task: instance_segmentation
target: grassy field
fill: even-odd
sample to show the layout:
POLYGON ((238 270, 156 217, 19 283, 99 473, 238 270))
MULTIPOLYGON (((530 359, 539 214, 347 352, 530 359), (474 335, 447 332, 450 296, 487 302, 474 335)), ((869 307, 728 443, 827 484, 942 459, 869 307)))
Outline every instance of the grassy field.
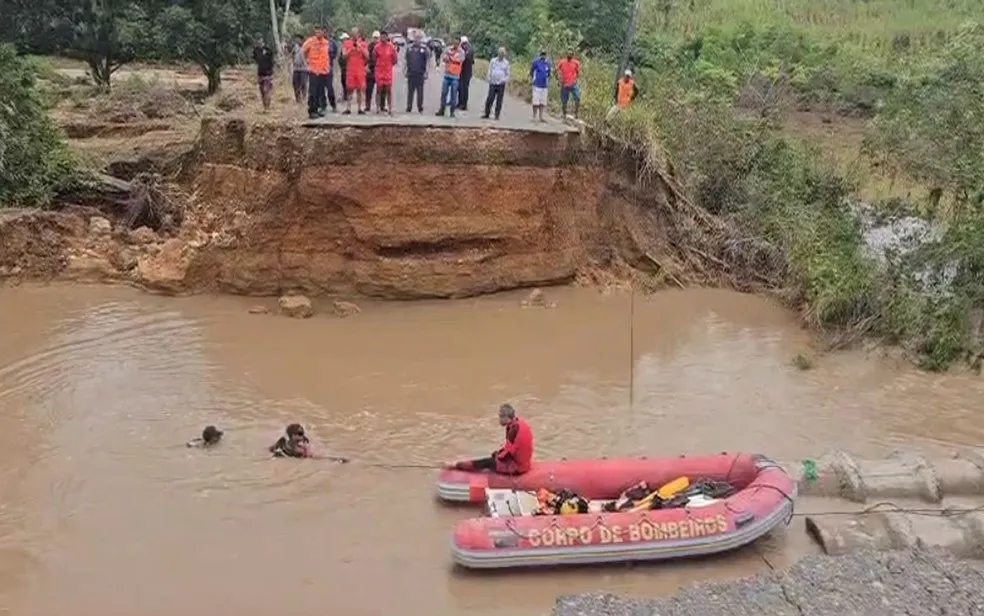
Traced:
MULTIPOLYGON (((590 44, 583 51, 581 119, 634 148, 644 158, 643 168, 664 168, 670 159, 691 204, 715 217, 714 224, 687 205, 668 214, 695 220, 676 222, 688 238, 677 245, 698 247, 692 254, 711 254, 728 263, 725 277, 742 288, 767 287, 801 310, 806 322, 841 341, 869 333, 910 350, 920 365, 939 370, 960 359, 979 367, 984 349, 967 318, 984 300, 984 287, 973 272, 984 260, 977 238, 984 235, 984 218, 960 206, 984 194, 978 177, 984 177, 984 138, 974 117, 982 107, 978 89, 984 74, 984 30, 967 22, 984 14, 979 0, 771 0, 646 0, 633 53, 635 76, 642 93, 629 110, 605 120, 612 101, 614 65, 604 58, 592 57, 590 44), (877 217, 948 213, 940 228, 950 229, 939 242, 885 265, 870 258, 854 206, 858 200, 872 204, 877 217), (952 279, 949 288, 926 282, 925 271, 935 280, 952 279), (933 202, 933 194, 944 194, 941 208, 933 202), (959 105, 946 102, 959 95, 959 105)), ((557 58, 573 36, 556 27, 533 39, 557 58)), ((527 58, 517 53, 514 91, 528 97, 527 58)), ((551 92, 554 113, 559 95, 551 92)))
POLYGON ((941 37, 946 37, 967 19, 981 19, 984 8, 979 0, 693 0, 689 2, 675 3, 664 0, 646 0, 642 28, 692 34, 711 28, 728 28, 744 21, 759 26, 775 25, 793 26, 805 29, 811 35, 858 45, 874 53, 892 53, 896 35, 907 35, 913 47, 938 45, 941 37), (667 14, 662 9, 667 6, 672 7, 667 14))

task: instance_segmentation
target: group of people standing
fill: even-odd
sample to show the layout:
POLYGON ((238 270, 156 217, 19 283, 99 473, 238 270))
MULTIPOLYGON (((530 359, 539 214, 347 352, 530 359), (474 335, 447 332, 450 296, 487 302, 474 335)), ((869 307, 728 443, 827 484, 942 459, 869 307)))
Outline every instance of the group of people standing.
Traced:
MULTIPOLYGON (((339 71, 345 114, 351 114, 353 98, 359 115, 370 112, 375 99, 377 112, 393 115, 394 75, 401 53, 386 31, 373 32, 369 41, 365 40, 357 28, 334 39, 329 28, 317 28, 305 41, 299 36, 290 49, 293 72, 293 88, 296 101, 301 104, 306 98, 309 118, 324 117, 329 106, 334 113, 338 111, 334 82, 336 65, 339 71)), ((437 117, 468 110, 475 57, 474 49, 466 36, 451 41, 445 49, 424 42, 422 35, 418 30, 404 52, 403 75, 407 82, 406 112, 410 113, 414 106, 421 114, 424 109, 424 86, 430 75, 432 54, 438 67, 444 64, 437 117)), ((559 82, 563 117, 578 118, 581 99, 581 63, 572 50, 556 63, 556 77, 559 82), (567 114, 572 103, 573 115, 567 114)), ((500 48, 489 64, 487 79, 489 84, 482 119, 500 118, 507 86, 512 77, 511 65, 505 48, 500 48)), ((555 69, 546 52, 542 49, 530 65, 529 74, 532 84, 531 101, 534 121, 546 122, 549 85, 555 69)), ((261 97, 265 110, 270 106, 276 56, 261 40, 253 50, 257 66, 261 97)), ((631 71, 627 69, 615 88, 615 104, 610 115, 629 106, 638 93, 631 71)))
POLYGON ((386 31, 374 32, 370 41, 366 41, 357 28, 340 36, 340 42, 335 40, 328 29, 316 28, 312 36, 302 41, 298 38, 291 50, 293 73, 292 79, 295 98, 300 104, 307 97, 309 118, 324 117, 329 105, 334 112, 338 108, 334 84, 335 65, 339 68, 345 106, 343 114, 351 114, 354 98, 357 115, 371 112, 374 95, 378 112, 393 113, 393 84, 395 67, 398 63, 399 52, 386 31))

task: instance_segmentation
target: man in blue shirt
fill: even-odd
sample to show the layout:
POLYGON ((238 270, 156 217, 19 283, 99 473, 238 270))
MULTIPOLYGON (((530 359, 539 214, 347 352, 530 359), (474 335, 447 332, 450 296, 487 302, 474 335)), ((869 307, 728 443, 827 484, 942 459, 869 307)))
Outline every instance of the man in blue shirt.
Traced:
POLYGON ((545 122, 544 113, 547 103, 549 81, 552 71, 550 63, 546 55, 546 51, 540 49, 539 56, 531 63, 530 74, 532 82, 532 97, 533 119, 545 122))

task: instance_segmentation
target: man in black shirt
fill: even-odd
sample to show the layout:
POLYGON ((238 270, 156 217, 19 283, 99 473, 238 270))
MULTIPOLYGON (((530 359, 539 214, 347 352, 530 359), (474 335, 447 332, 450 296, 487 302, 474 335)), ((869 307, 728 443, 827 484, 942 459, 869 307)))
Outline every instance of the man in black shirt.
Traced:
POLYGON ((423 41, 421 32, 417 31, 414 35, 414 40, 405 52, 404 75, 407 79, 407 96, 406 109, 407 113, 411 113, 414 96, 416 97, 417 111, 423 113, 423 97, 424 85, 429 73, 430 51, 423 41))
POLYGON ((369 58, 367 66, 366 79, 366 89, 365 112, 371 112, 371 104, 375 87, 375 67, 376 63, 375 48, 379 41, 381 36, 379 31, 372 32, 372 38, 368 45, 369 54, 369 58))
POLYGON ((269 110, 272 102, 272 95, 274 82, 275 56, 273 52, 261 37, 254 44, 253 57, 257 65, 258 83, 263 107, 265 111, 269 110))
POLYGON ((462 35, 461 40, 462 51, 465 55, 462 64, 459 84, 458 107, 460 110, 467 111, 469 98, 470 84, 472 78, 474 61, 474 49, 466 37, 462 35))

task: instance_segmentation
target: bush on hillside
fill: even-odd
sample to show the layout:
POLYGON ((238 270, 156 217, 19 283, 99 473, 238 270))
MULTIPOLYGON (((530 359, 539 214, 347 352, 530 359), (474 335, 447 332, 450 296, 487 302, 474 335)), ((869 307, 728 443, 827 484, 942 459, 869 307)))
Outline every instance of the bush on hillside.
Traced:
POLYGON ((12 46, 0 45, 0 207, 45 205, 58 187, 70 177, 73 166, 65 145, 56 127, 47 115, 42 99, 36 85, 36 71, 30 61, 17 55, 12 46))

